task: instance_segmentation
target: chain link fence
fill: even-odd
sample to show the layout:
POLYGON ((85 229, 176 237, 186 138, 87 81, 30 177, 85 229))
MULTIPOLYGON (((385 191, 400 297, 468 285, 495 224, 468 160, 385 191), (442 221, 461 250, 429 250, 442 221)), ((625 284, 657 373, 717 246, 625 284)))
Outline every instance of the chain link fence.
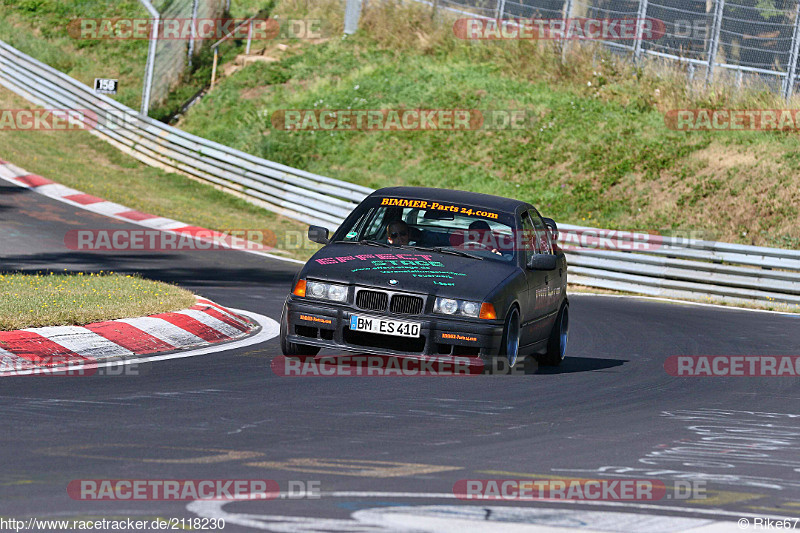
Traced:
POLYGON ((797 89, 797 68, 800 33, 799 0, 413 0, 462 15, 499 19, 581 19, 642 21, 650 18, 660 30, 650 38, 614 39, 597 39, 606 46, 638 60, 642 55, 679 61, 687 65, 690 79, 716 80, 737 84, 759 82, 789 99, 797 89))
MULTIPOLYGON (((186 40, 182 39, 159 39, 156 48, 152 89, 151 90, 151 102, 156 103, 162 100, 168 95, 170 90, 180 79, 187 65, 191 64, 192 57, 202 45, 203 41, 195 39, 186 40)), ((153 2, 154 6, 158 11, 162 20, 173 19, 193 19, 191 20, 218 18, 222 15, 226 8, 226 0, 162 0, 158 2, 153 2)))

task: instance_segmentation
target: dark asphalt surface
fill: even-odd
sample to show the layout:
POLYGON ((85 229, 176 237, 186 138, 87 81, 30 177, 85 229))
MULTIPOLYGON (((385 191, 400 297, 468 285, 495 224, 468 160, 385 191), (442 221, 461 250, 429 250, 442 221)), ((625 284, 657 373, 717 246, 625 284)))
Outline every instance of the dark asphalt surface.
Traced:
MULTIPOLYGON (((568 358, 560 369, 515 376, 412 378, 285 378, 274 375, 269 363, 280 351, 278 340, 204 356, 140 365, 136 376, 24 377, 0 379, 0 517, 194 517, 186 502, 112 502, 71 500, 65 489, 72 479, 272 479, 285 491, 290 481, 318 482, 323 493, 349 491, 411 494, 324 495, 320 498, 225 504, 226 513, 346 518, 359 509, 406 505, 476 505, 446 498, 457 480, 534 477, 661 479, 669 486, 680 480, 705 480, 706 497, 643 503, 666 507, 661 514, 691 516, 714 508, 732 512, 720 520, 735 520, 736 513, 790 516, 800 515, 800 383, 797 378, 676 378, 664 372, 664 359, 671 355, 796 355, 800 346, 800 324, 797 317, 627 299, 572 295, 568 358)), ((134 253, 77 253, 65 248, 63 240, 68 229, 137 227, 87 212, 0 182, 0 270, 66 270, 140 272, 148 278, 174 282, 227 306, 256 312, 277 320, 296 265, 238 252, 134 253)), ((553 509, 602 508, 585 504, 500 502, 492 505, 553 509)), ((652 513, 653 509, 628 505, 607 510, 652 513)), ((310 522, 282 530, 313 531, 310 522)), ((224 531, 253 530, 229 523, 224 531)))

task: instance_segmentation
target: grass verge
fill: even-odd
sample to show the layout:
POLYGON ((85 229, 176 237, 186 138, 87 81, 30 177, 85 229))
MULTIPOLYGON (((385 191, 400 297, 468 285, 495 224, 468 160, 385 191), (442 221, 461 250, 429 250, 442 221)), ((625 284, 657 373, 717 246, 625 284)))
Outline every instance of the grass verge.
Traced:
POLYGON ((0 274, 0 331, 14 330, 31 327, 81 325, 99 321, 136 317, 184 309, 194 305, 195 299, 192 293, 176 286, 129 275, 125 275, 102 273, 38 274, 22 274, 18 273, 0 274))

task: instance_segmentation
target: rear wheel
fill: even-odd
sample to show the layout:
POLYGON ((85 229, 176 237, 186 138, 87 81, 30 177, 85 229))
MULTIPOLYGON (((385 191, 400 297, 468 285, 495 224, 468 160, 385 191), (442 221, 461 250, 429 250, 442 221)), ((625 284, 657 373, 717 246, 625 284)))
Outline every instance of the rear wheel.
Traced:
POLYGON ((289 342, 287 338, 288 332, 288 313, 287 304, 285 303, 283 308, 280 325, 280 342, 283 355, 289 357, 314 356, 320 351, 320 347, 306 345, 289 342))
POLYGON ((556 366, 560 365, 565 356, 568 337, 569 325, 569 308, 566 302, 562 306, 555 323, 554 324, 549 339, 546 353, 537 357, 537 361, 541 364, 547 366, 556 366))

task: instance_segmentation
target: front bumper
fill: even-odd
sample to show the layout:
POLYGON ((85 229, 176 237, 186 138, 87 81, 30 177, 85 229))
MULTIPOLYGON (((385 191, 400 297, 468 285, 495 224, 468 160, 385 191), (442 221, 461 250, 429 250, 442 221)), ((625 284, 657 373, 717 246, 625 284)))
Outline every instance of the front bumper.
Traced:
POLYGON ((497 320, 465 320, 452 317, 426 314, 414 315, 360 310, 350 306, 290 296, 286 303, 287 341, 297 344, 322 347, 337 351, 389 355, 414 356, 468 356, 484 358, 498 354, 504 326, 497 320), (419 339, 350 331, 350 315, 381 317, 420 323, 420 335, 419 339))

